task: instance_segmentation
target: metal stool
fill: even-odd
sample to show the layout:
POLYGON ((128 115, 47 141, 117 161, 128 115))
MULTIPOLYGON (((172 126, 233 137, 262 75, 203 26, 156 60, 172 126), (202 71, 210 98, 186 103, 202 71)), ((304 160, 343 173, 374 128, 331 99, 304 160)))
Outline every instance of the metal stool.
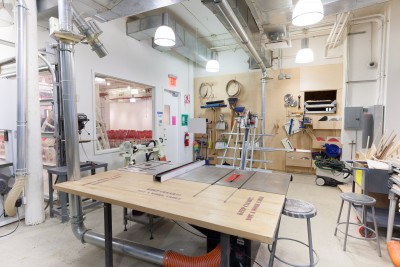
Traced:
MULTIPOLYGON (((293 199, 286 199, 285 205, 282 214, 290 217, 303 219, 307 219, 308 241, 309 244, 290 238, 281 237, 276 239, 273 244, 271 249, 268 247, 271 253, 269 264, 269 267, 272 267, 273 265, 274 258, 288 265, 298 267, 314 266, 318 263, 319 259, 317 253, 314 251, 312 243, 311 226, 310 219, 317 215, 317 211, 314 205, 310 203, 301 200, 293 199), (304 265, 306 266, 292 264, 283 260, 277 256, 275 254, 277 242, 279 240, 288 240, 296 242, 304 245, 309 248, 310 265, 304 265), (316 261, 314 261, 314 253, 315 255, 316 261)), ((279 222, 276 235, 277 237, 279 233, 280 222, 279 222)))
POLYGON ((337 221, 337 225, 335 229, 334 235, 336 236, 338 230, 345 235, 344 244, 343 250, 346 251, 347 236, 349 236, 357 239, 366 240, 376 240, 378 248, 378 254, 381 258, 381 252, 380 248, 378 230, 375 215, 375 211, 374 207, 377 201, 372 197, 363 194, 349 193, 343 193, 339 196, 342 198, 342 201, 337 221), (349 222, 351 206, 352 204, 361 205, 363 213, 363 223, 353 223, 349 222), (365 237, 361 237, 355 236, 348 234, 349 224, 361 226, 375 234, 375 236, 369 237, 365 234, 365 237), (367 213, 366 207, 371 207, 372 211, 372 215, 374 226, 374 230, 366 225, 366 220, 367 216, 366 211, 367 213), (348 202, 349 206, 347 216, 347 220, 344 222, 340 222, 341 215, 343 207, 344 201, 348 202), (346 224, 346 229, 345 233, 340 229, 338 227, 343 224, 346 224))

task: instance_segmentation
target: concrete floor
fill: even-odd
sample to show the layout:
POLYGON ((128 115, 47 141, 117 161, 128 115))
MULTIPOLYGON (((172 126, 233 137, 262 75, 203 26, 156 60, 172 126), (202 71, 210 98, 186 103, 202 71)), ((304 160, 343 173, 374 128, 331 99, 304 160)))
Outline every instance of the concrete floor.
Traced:
MULTIPOLYGON (((311 202, 318 208, 318 215, 312 219, 312 229, 314 247, 320 258, 318 265, 324 267, 336 266, 346 267, 393 266, 387 252, 385 238, 385 230, 380 231, 380 241, 382 252, 382 257, 377 256, 376 243, 349 238, 346 252, 342 251, 343 241, 343 235, 338 232, 338 237, 333 236, 340 204, 339 189, 332 187, 321 187, 315 185, 313 176, 295 174, 288 193, 288 198, 296 198, 311 202)), ((22 223, 14 234, 0 239, 0 266, 11 267, 26 267, 104 266, 104 250, 89 244, 83 244, 73 236, 69 223, 61 224, 59 218, 48 218, 43 224, 35 226, 26 226, 22 223)), ((130 222, 128 231, 124 232, 122 222, 122 208, 113 207, 113 230, 114 236, 135 241, 159 248, 170 249, 189 255, 202 255, 206 249, 204 239, 187 232, 171 221, 165 219, 159 222, 154 232, 154 239, 150 241, 148 229, 143 225, 130 222)), ((306 265, 308 257, 307 249, 298 245, 284 241, 278 242, 277 255, 289 261, 295 262, 299 265, 306 265)), ((280 236, 291 237, 307 242, 306 220, 283 217, 281 223, 280 236)), ((99 208, 87 214, 86 219, 87 227, 100 232, 103 231, 103 210, 99 208)), ((114 254, 114 266, 126 266, 145 267, 154 265, 142 262, 116 254, 114 254)), ((269 255, 266 245, 262 244, 256 258, 257 262, 262 266, 267 266, 269 255)), ((0 228, 0 236, 15 228, 16 223, 0 228)), ((355 227, 349 229, 357 236, 357 228, 355 227)), ((286 266, 276 260, 274 266, 286 266)), ((189 225, 181 224, 195 232, 189 225)), ((356 216, 352 215, 353 221, 356 216)))

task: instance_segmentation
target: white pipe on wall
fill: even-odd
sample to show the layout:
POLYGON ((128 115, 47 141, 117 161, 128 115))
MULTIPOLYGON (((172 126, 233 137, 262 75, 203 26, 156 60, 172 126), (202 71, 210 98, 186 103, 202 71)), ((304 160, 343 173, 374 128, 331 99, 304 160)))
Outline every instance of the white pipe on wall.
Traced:
MULTIPOLYGON (((385 70, 386 64, 385 56, 386 46, 386 34, 387 30, 386 17, 381 14, 379 14, 368 16, 353 19, 351 24, 356 25, 363 24, 372 22, 377 24, 380 31, 380 47, 379 45, 380 53, 378 66, 379 70, 377 87, 379 95, 377 99, 377 104, 383 103, 383 98, 382 100, 381 95, 384 89, 386 74, 386 68, 385 70)), ((372 41, 371 44, 372 47, 372 41)))
POLYGON ((45 220, 44 206, 42 154, 41 132, 40 123, 39 81, 37 68, 38 64, 37 29, 37 9, 35 1, 27 1, 27 38, 28 42, 27 51, 27 118, 28 125, 27 140, 27 168, 28 170, 25 191, 26 198, 25 215, 25 224, 30 225, 35 225, 41 223, 45 220))

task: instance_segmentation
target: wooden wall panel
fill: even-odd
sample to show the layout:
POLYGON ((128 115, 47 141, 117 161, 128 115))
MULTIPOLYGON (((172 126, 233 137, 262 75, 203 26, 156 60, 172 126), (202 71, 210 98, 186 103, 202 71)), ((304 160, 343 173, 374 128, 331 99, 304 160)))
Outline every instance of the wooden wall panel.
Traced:
MULTIPOLYGON (((282 125, 291 119, 290 114, 293 112, 303 112, 303 108, 304 92, 300 90, 302 68, 293 68, 282 71, 286 74, 291 74, 291 79, 278 80, 277 77, 280 71, 274 70, 268 71, 268 77, 274 78, 267 80, 266 105, 266 133, 273 133, 277 132, 274 137, 266 137, 265 141, 266 147, 283 148, 281 140, 287 136, 295 148, 312 150, 312 138, 304 131, 300 132, 288 137, 282 125), (284 105, 284 96, 291 93, 297 101, 299 94, 301 97, 300 109, 296 107, 290 107, 286 108, 284 105), (278 124, 279 128, 274 130, 274 124, 278 124)), ((244 86, 239 96, 238 106, 243 106, 258 114, 260 113, 261 99, 261 71, 250 71, 250 72, 238 74, 196 78, 194 83, 195 89, 195 117, 207 117, 209 120, 214 121, 212 110, 206 110, 200 108, 205 102, 215 100, 224 100, 228 104, 227 100, 228 96, 225 89, 227 82, 232 79, 236 79, 244 86), (199 96, 199 88, 202 82, 213 83, 214 98, 202 100, 199 96)), ((281 151, 267 153, 267 159, 274 161, 267 165, 269 169, 284 171, 299 172, 313 172, 312 168, 290 167, 285 167, 285 152, 281 151)), ((314 133, 318 136, 340 136, 340 130, 315 130, 314 133)), ((340 116, 342 93, 341 87, 329 89, 338 89, 338 112, 333 115, 340 116)), ((216 111, 217 118, 220 111, 224 114, 226 120, 230 123, 230 109, 227 107, 216 111)), ((341 73, 341 65, 329 68, 341 73)), ((219 133, 215 134, 213 129, 213 138, 219 138, 219 133)), ((223 150, 211 153, 214 154, 222 154, 223 150)), ((320 114, 308 117, 320 117, 320 114)), ((334 77, 342 77, 336 73, 334 77)), ((302 117, 291 117, 297 119, 302 119, 302 117)), ((336 83, 341 85, 341 81, 336 83)), ((312 79, 311 76, 306 79, 312 79)), ((213 128, 215 125, 209 125, 213 128)), ((312 84, 312 81, 307 82, 312 84)), ((212 143, 215 144, 215 139, 212 143)))

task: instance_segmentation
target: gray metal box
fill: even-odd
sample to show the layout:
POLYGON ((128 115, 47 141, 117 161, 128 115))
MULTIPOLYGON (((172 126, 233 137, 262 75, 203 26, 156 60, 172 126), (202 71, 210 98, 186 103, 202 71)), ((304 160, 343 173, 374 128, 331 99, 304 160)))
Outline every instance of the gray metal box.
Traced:
POLYGON ((345 107, 344 118, 344 129, 350 129, 357 130, 361 129, 362 125, 363 111, 363 107, 345 107))

